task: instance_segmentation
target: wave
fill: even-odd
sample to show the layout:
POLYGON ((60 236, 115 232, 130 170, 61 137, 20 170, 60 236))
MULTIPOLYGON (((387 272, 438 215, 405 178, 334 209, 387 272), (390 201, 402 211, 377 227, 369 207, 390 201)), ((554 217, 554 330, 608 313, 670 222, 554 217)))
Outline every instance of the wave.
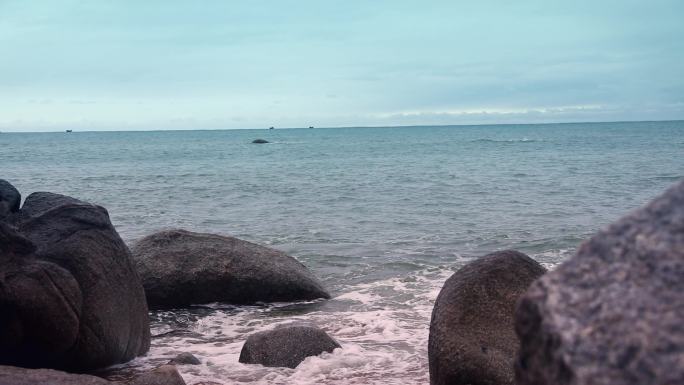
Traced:
POLYGON ((541 142, 544 140, 538 140, 525 138, 519 139, 497 139, 481 138, 479 139, 471 140, 471 142, 478 143, 530 143, 541 142))

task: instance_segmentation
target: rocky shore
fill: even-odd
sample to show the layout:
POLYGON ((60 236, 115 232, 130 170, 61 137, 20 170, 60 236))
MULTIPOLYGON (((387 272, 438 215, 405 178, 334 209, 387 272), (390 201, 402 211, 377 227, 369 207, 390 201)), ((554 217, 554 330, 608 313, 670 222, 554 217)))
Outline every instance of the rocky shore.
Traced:
MULTIPOLYGON (((170 309, 211 302, 246 304, 331 298, 329 293, 307 267, 285 253, 231 237, 174 230, 152 234, 128 248, 112 225, 105 208, 65 196, 46 192, 31 193, 21 206, 21 194, 8 182, 0 179, 0 385, 69 384, 127 384, 131 385, 186 384, 174 366, 199 364, 199 360, 188 352, 150 371, 112 382, 92 374, 146 353, 151 345, 148 309, 170 309)), ((430 384, 684 384, 684 299, 684 182, 680 182, 648 205, 632 213, 588 239, 572 257, 550 272, 526 255, 515 251, 501 251, 476 259, 449 277, 436 300, 430 325, 428 352, 430 384)), ((295 368, 304 358, 344 347, 344 341, 336 341, 313 324, 294 324, 252 334, 246 340, 239 361, 246 364, 295 368)))

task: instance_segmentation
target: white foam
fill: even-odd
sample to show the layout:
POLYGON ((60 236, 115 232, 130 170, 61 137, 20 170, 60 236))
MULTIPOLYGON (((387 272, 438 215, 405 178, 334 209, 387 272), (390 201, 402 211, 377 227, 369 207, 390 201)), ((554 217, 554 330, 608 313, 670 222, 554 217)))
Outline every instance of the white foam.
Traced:
MULTIPOLYGON (((427 345, 430 317, 434 300, 445 279, 453 272, 449 269, 437 270, 426 269, 402 278, 395 277, 375 282, 355 285, 326 304, 326 308, 296 315, 278 312, 284 304, 266 307, 243 307, 238 312, 219 310, 190 323, 189 331, 197 335, 166 336, 155 338, 149 354, 133 362, 134 367, 149 368, 165 362, 181 352, 186 351, 193 353, 203 362, 199 366, 179 366, 179 370, 188 384, 204 381, 215 381, 227 384, 242 383, 265 384, 399 384, 428 382, 427 345), (246 365, 238 362, 240 351, 247 336, 252 333, 273 328, 277 325, 295 321, 307 321, 324 329, 341 344, 342 348, 316 357, 309 357, 295 369, 264 367, 260 365, 246 365)), ((168 326, 155 326, 154 334, 170 331, 168 326)))

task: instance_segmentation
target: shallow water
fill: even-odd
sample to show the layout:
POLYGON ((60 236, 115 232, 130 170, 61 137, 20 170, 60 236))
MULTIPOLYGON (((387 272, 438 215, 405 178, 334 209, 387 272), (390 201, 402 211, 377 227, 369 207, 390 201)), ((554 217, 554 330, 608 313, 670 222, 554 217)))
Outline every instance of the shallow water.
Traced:
POLYGON ((0 134, 0 177, 9 180, 24 193, 45 190, 67 194, 105 206, 122 237, 129 243, 155 230, 174 227, 228 234, 281 249, 300 259, 320 277, 333 295, 332 301, 240 307, 212 304, 187 310, 153 313, 153 347, 148 355, 129 364, 137 368, 151 367, 185 350, 200 357, 203 365, 180 367, 189 385, 200 380, 218 380, 227 384, 243 382, 309 384, 339 383, 384 384, 427 382, 427 335, 432 304, 444 280, 462 264, 479 255, 507 248, 520 249, 551 268, 562 261, 590 234, 652 198, 684 175, 684 122, 621 123, 484 126, 152 132, 0 134), (308 359, 296 369, 277 369, 236 363, 246 335, 297 319, 317 323, 341 343, 343 349, 308 359), (256 138, 268 139, 270 144, 250 144, 256 138))

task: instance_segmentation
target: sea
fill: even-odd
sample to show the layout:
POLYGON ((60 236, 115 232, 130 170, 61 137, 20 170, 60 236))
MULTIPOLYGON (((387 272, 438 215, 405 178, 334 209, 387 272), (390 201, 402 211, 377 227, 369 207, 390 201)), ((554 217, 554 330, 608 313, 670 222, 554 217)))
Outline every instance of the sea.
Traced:
POLYGON ((25 196, 38 190, 62 193, 106 207, 119 234, 129 244, 157 230, 176 228, 230 235, 287 252, 309 267, 332 293, 332 300, 235 306, 220 303, 200 304, 189 309, 151 312, 152 346, 148 355, 121 366, 132 370, 147 369, 168 361, 180 352, 194 353, 202 365, 178 367, 187 384, 211 380, 223 384, 397 384, 429 383, 427 345, 432 304, 445 280, 463 265, 483 255, 502 249, 519 249, 550 269, 567 259, 591 234, 644 204, 684 176, 684 121, 511 125, 269 129, 117 132, 0 133, 0 177, 13 183, 25 196), (266 367, 237 363, 242 346, 248 335, 296 320, 317 324, 339 342, 343 348, 304 360, 296 369, 266 367), (254 139, 266 139, 268 144, 251 144, 254 139))

